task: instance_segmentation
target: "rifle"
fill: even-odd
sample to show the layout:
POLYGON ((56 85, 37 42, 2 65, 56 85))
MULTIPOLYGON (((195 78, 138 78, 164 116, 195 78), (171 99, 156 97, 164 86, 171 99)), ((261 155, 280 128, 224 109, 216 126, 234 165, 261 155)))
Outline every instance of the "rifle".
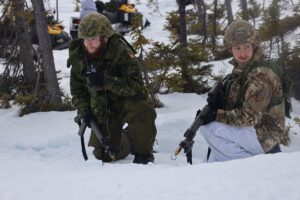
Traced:
MULTIPOLYGON (((184 153, 186 154, 187 160, 188 163, 192 164, 192 150, 194 142, 194 138, 199 127, 203 125, 205 119, 208 113, 216 111, 216 108, 212 108, 209 104, 205 106, 204 105, 203 109, 198 112, 194 121, 189 128, 185 131, 184 136, 186 138, 179 143, 179 147, 175 150, 175 157, 179 154, 182 149, 184 149, 184 153)), ((213 96, 217 97, 223 89, 223 83, 219 80, 209 92, 209 96, 213 96)))
MULTIPOLYGON (((109 143, 108 138, 104 136, 100 130, 96 121, 95 120, 91 120, 90 125, 91 130, 94 132, 98 140, 99 140, 103 150, 103 153, 107 153, 110 157, 112 160, 116 160, 116 157, 114 152, 110 146, 109 143)), ((85 149, 84 136, 84 135, 87 125, 81 118, 81 117, 77 115, 74 119, 75 122, 79 125, 79 129, 78 134, 80 136, 81 140, 81 144, 83 156, 85 160, 88 160, 87 154, 85 149)))

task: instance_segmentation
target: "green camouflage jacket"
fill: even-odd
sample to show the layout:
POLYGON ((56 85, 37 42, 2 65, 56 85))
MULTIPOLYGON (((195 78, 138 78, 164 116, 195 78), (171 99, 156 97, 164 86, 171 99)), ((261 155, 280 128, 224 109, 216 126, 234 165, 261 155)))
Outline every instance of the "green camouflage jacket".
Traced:
POLYGON ((143 82, 139 67, 139 64, 132 51, 128 46, 121 38, 121 36, 115 34, 109 38, 106 48, 104 49, 104 53, 96 59, 90 60, 97 71, 98 71, 104 74, 104 88, 98 88, 93 85, 87 75, 87 60, 82 39, 73 40, 69 48, 69 54, 68 65, 73 67, 71 69, 70 86, 73 104, 78 110, 80 115, 84 115, 91 110, 100 123, 104 123, 108 119, 118 114, 123 104, 125 98, 142 99, 147 99, 147 92, 143 82))
POLYGON ((265 152, 267 152, 280 142, 282 135, 286 134, 285 123, 285 112, 284 103, 270 107, 269 108, 270 99, 273 97, 282 97, 282 86, 280 77, 276 74, 270 68, 262 66, 262 61, 260 58, 254 59, 245 66, 239 66, 235 60, 231 61, 234 66, 233 73, 234 73, 240 76, 247 67, 251 67, 251 65, 258 65, 258 67, 253 68, 246 77, 246 82, 241 84, 238 77, 231 82, 227 94, 226 110, 218 110, 217 117, 217 121, 219 121, 230 125, 239 127, 254 126, 256 130, 257 137, 265 152), (239 90, 241 86, 246 86, 244 97, 238 99, 239 90), (242 102, 238 102, 241 100, 242 98, 242 102))

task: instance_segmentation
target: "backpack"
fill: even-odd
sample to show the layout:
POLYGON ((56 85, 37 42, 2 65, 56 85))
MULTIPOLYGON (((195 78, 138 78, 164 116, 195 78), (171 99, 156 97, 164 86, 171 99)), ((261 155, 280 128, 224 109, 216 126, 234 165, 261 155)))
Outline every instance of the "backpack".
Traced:
MULTIPOLYGON (((291 91, 291 87, 292 83, 286 71, 279 63, 274 61, 269 60, 267 61, 260 61, 258 66, 256 62, 255 62, 244 71, 240 78, 240 83, 245 83, 248 73, 252 71, 254 69, 258 67, 265 67, 269 68, 276 74, 280 77, 282 85, 282 97, 272 97, 268 106, 268 109, 276 105, 278 105, 284 102, 285 108, 285 116, 289 118, 291 118, 290 114, 291 108, 291 103, 290 99, 291 91)), ((245 84, 244 85, 244 87, 240 87, 239 93, 238 95, 238 99, 243 99, 243 95, 244 96, 246 91, 245 84)))

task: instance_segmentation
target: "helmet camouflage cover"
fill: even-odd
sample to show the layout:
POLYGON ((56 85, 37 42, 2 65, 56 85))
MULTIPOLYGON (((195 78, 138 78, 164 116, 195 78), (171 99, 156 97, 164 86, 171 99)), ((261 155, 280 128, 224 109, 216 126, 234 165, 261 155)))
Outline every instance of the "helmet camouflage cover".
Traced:
POLYGON ((224 44, 226 48, 230 48, 241 44, 249 43, 253 45, 253 47, 258 47, 260 43, 260 37, 257 30, 256 31, 255 27, 248 22, 244 20, 238 19, 233 22, 226 28, 224 36, 224 44))
POLYGON ((99 13, 91 13, 82 19, 79 25, 78 34, 79 38, 88 38, 100 36, 105 36, 109 37, 113 35, 114 33, 113 29, 109 20, 103 15, 99 13))

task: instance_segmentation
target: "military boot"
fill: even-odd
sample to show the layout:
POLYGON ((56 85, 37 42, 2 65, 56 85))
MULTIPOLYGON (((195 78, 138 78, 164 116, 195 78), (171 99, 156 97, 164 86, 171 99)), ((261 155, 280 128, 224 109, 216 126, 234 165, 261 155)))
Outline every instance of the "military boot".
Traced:
POLYGON ((133 163, 140 164, 148 164, 149 162, 153 163, 154 162, 154 158, 153 154, 147 155, 145 155, 135 154, 135 159, 134 157, 133 163))

